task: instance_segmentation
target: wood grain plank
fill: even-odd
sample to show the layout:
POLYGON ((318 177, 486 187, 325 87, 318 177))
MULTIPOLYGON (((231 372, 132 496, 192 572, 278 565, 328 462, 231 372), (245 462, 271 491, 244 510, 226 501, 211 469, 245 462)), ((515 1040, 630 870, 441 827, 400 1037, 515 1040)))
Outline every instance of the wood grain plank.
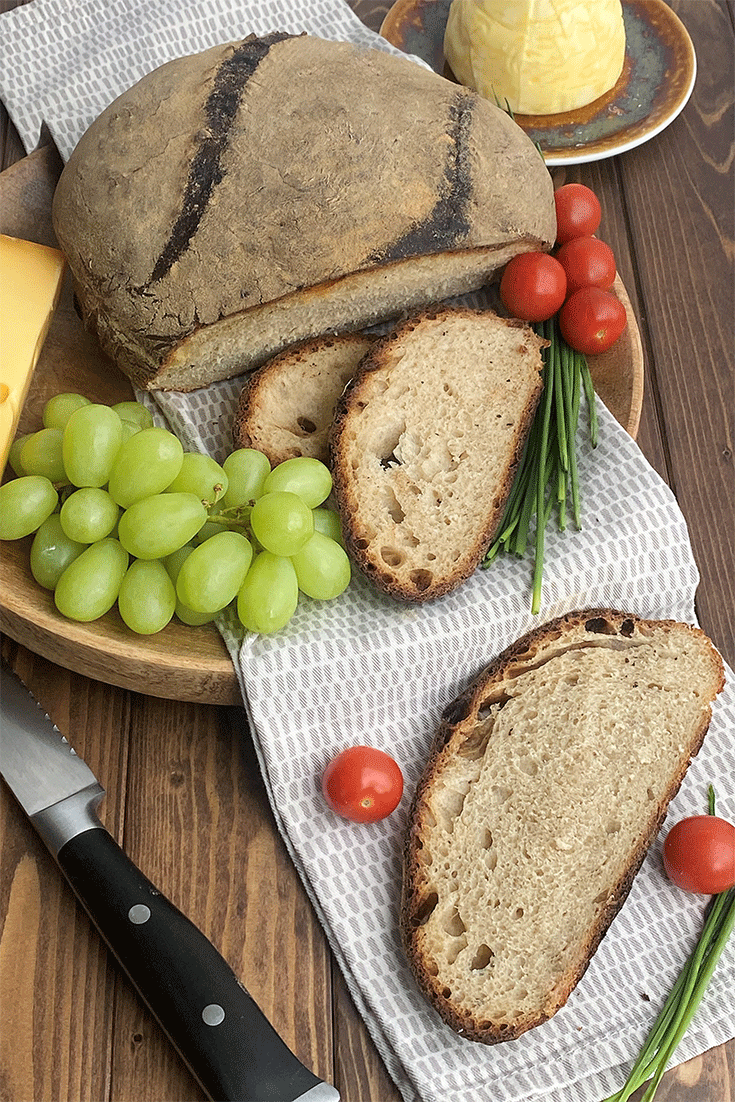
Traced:
POLYGON ((702 579, 698 595, 698 616, 729 662, 735 661, 735 510, 735 472, 733 466, 733 306, 733 254, 735 247, 735 213, 732 194, 733 132, 733 89, 732 78, 733 28, 730 9, 714 0, 680 0, 672 4, 691 34, 701 64, 692 99, 677 120, 654 141, 620 157, 632 245, 638 269, 641 304, 655 353, 649 365, 649 384, 654 390, 668 441, 667 466, 673 488, 687 521, 702 579))

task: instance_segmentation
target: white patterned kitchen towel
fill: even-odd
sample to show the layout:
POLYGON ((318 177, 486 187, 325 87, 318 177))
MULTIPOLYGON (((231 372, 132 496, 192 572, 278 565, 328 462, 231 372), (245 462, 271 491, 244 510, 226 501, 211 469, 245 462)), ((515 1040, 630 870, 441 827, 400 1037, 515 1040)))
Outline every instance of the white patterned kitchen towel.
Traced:
MULTIPOLYGON (((401 845, 410 794, 426 758, 441 711, 479 669, 536 622, 576 607, 603 605, 693 622, 697 572, 684 519, 671 492, 608 411, 600 404, 600 446, 593 450, 581 425, 579 471, 583 497, 583 529, 548 532, 541 617, 530 615, 531 559, 501 558, 454 593, 426 607, 398 606, 357 578, 340 598, 324 605, 304 598, 291 624, 274 638, 245 635, 229 616, 220 625, 238 672, 249 722, 275 818, 374 1041, 406 1102, 595 1102, 619 1086, 699 932, 706 900, 674 890, 661 871, 660 838, 649 854, 621 911, 567 1004, 553 1019, 513 1042, 491 1048, 466 1041, 445 1027, 417 991, 400 949, 397 926, 401 845), (357 827, 338 818, 323 805, 318 782, 329 757, 346 745, 363 741, 385 748, 397 758, 406 776, 406 795, 396 814, 382 822, 357 827)), ((210 0, 35 0, 0 18, 4 57, 0 91, 30 151, 45 121, 65 157, 94 115, 141 75, 174 55, 273 29, 299 30, 389 48, 361 24, 342 0, 210 0)), ((668 822, 705 808, 708 782, 717 784, 721 814, 735 819, 735 680, 730 669, 706 741, 670 809, 668 822)), ((231 446, 230 429, 241 382, 234 380, 188 394, 157 394, 157 409, 187 445, 222 459, 231 446)), ((735 986, 735 946, 728 947, 675 1060, 688 1059, 735 1036, 731 996, 735 986)))

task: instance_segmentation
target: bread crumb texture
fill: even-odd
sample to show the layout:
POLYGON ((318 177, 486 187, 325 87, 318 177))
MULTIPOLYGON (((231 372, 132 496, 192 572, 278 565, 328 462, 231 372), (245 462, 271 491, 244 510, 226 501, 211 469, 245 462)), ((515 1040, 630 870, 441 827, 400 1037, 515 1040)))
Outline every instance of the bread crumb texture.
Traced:
POLYGON ((483 311, 441 309, 408 320, 375 346, 364 360, 338 405, 332 435, 332 462, 336 494, 349 550, 357 563, 378 587, 401 599, 420 602, 445 594, 465 580, 480 562, 499 522, 541 390, 541 343, 530 328, 483 311))
POLYGON ((724 683, 722 660, 702 631, 672 621, 647 622, 620 612, 570 614, 510 649, 446 715, 438 745, 416 793, 406 850, 402 926, 408 955, 423 991, 451 1026, 472 1039, 491 1043, 511 1039, 552 1016, 567 1000, 626 895, 709 724, 712 702, 724 683))

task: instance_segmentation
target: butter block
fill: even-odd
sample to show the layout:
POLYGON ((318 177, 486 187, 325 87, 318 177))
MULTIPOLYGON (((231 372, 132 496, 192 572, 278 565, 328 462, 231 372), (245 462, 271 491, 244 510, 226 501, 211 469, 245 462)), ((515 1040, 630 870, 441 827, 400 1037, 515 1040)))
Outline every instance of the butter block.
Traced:
POLYGON ((59 250, 5 235, 0 235, 0 474, 4 471, 8 454, 36 364, 60 295, 65 266, 65 257, 59 250))
POLYGON ((614 87, 624 67, 626 39, 621 0, 452 0, 444 40, 444 54, 457 80, 505 109, 506 103, 515 114, 544 115, 572 111, 594 101, 614 87))

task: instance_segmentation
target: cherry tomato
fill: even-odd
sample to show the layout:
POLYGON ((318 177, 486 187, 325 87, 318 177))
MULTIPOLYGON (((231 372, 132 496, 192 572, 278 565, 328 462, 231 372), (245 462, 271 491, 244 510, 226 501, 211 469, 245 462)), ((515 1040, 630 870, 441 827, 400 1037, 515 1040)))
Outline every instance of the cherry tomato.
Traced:
POLYGON ((557 243, 563 243, 580 236, 589 236, 595 233, 601 221, 601 207, 599 201, 593 191, 580 183, 571 183, 562 186, 554 192, 557 221, 557 243))
POLYGON ((597 286, 607 291, 612 285, 616 274, 616 266, 613 251, 606 243, 594 237, 586 236, 574 238, 562 245, 556 254, 556 258, 564 269, 567 279, 567 295, 569 296, 582 287, 587 286, 597 286))
POLYGON ((372 822, 385 818, 393 812, 400 802, 403 791, 403 777, 400 767, 390 755, 381 750, 362 745, 358 745, 344 750, 329 763, 322 777, 322 790, 327 803, 331 809, 346 818, 358 822, 372 822))
POLYGON ((577 351, 587 355, 604 352, 615 342, 625 329, 627 322, 625 308, 613 294, 598 287, 588 286, 575 291, 567 300, 559 313, 559 324, 562 335, 568 344, 577 351))
POLYGON ((697 815, 679 821, 669 832, 663 845, 663 861, 668 876, 677 886, 687 891, 706 894, 715 894, 735 887, 735 825, 714 815, 697 815))
POLYGON ((556 313, 566 298, 567 281, 563 268, 556 259, 545 253, 521 253, 511 259, 504 269, 499 288, 501 300, 508 311, 513 317, 530 322, 544 321, 556 313))

